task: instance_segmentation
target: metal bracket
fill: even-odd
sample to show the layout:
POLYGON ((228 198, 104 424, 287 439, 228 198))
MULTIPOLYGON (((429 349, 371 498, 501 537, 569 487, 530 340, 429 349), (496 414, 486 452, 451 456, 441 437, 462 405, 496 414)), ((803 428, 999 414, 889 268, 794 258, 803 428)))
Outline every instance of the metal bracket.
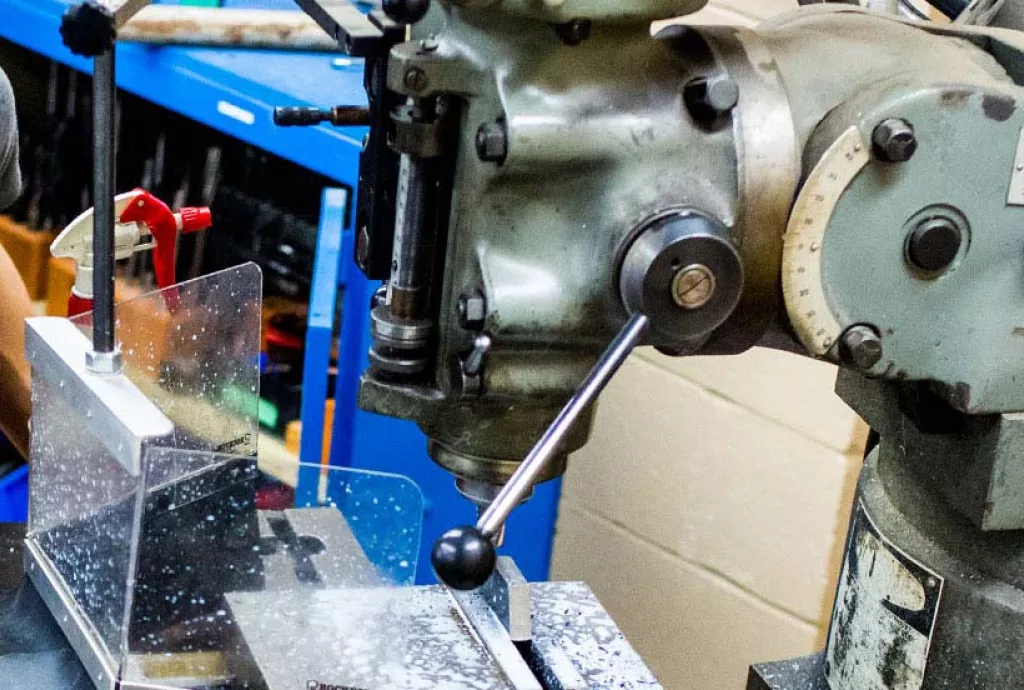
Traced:
POLYGON ((122 373, 98 375, 87 371, 86 356, 92 348, 88 338, 71 322, 63 318, 37 317, 26 321, 26 351, 35 375, 44 379, 66 399, 69 405, 90 419, 92 433, 133 477, 140 473, 143 447, 149 440, 169 435, 174 429, 173 423, 137 388, 122 373))
POLYGON ((365 15, 347 0, 295 0, 299 7, 317 23, 320 27, 345 48, 346 52, 355 57, 383 57, 393 44, 403 39, 405 34, 405 27, 394 23, 381 12, 375 12, 365 15))

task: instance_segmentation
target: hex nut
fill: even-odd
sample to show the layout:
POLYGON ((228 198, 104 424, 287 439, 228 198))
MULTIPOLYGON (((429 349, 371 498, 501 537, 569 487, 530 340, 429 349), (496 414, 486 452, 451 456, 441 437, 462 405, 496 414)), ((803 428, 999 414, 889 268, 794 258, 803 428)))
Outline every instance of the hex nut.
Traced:
POLYGON ((904 119, 896 118, 889 118, 881 122, 875 129, 872 136, 873 149, 878 159, 891 163, 900 163, 908 161, 912 158, 918 147, 918 143, 913 125, 904 119))

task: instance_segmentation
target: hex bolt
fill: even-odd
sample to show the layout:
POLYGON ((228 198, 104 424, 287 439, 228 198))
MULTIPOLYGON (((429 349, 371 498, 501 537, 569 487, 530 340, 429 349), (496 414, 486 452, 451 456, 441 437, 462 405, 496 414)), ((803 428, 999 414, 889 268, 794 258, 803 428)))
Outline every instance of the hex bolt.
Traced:
POLYGON ((404 85, 411 91, 418 93, 426 90, 429 85, 429 80, 425 72, 421 69, 417 67, 411 67, 406 73, 404 79, 404 85))
POLYGON ((896 118, 889 118, 878 124, 873 132, 872 139, 874 153, 882 161, 892 163, 900 163, 908 161, 912 158, 918 147, 918 143, 913 125, 904 119, 896 118))
POLYGON ((850 327, 843 334, 839 343, 839 354, 842 362, 857 369, 868 370, 875 366, 881 359, 883 354, 882 341, 876 329, 871 326, 862 324, 850 327))
POLYGON ((960 230, 951 219, 944 217, 934 217, 925 219, 918 223, 908 236, 906 252, 907 259, 911 264, 924 271, 933 272, 943 271, 951 265, 959 254, 963 238, 960 230))
POLYGON ((482 124, 476 133, 476 148, 479 159, 484 162, 501 163, 507 158, 508 150, 508 139, 505 124, 501 121, 482 124))
POLYGON ((459 297, 457 304, 457 309, 460 325, 467 330, 478 330, 482 328, 485 322, 486 316, 486 302, 484 297, 478 291, 471 294, 464 294, 459 297))
POLYGON ((684 88, 684 99, 688 108, 695 119, 702 121, 708 121, 731 112, 737 105, 739 100, 739 86, 729 75, 719 75, 711 77, 703 77, 692 80, 684 88))
POLYGON ((716 288, 716 282, 714 274, 709 268, 701 264, 693 264, 679 270, 673 279, 671 286, 671 292, 672 298, 677 305, 687 310, 697 310, 708 304, 714 296, 716 288))

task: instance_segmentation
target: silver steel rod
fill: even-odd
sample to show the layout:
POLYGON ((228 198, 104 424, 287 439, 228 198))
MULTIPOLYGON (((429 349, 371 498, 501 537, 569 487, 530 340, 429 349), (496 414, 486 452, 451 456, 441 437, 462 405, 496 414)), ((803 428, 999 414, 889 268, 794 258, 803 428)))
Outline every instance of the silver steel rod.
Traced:
POLYGON ((646 316, 639 314, 631 318, 603 353, 586 378, 511 477, 480 517, 476 526, 484 536, 490 538, 498 533, 512 511, 532 488, 536 479, 557 451, 583 412, 593 403, 644 336, 649 323, 646 316))
POLYGON ((93 193, 94 215, 93 242, 93 283, 94 303, 93 326, 93 346, 96 353, 112 353, 115 348, 114 319, 114 228, 115 162, 115 48, 109 50, 94 59, 93 89, 93 193))

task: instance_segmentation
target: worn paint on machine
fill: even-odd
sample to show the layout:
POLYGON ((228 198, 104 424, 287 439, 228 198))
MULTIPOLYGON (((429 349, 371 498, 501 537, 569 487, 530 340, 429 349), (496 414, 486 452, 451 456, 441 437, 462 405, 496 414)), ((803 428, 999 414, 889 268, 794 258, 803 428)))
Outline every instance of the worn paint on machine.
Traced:
POLYGON ((855 510, 831 623, 825 665, 826 676, 833 690, 919 690, 922 686, 933 630, 942 592, 943 578, 903 552, 880 533, 861 502, 855 510))

